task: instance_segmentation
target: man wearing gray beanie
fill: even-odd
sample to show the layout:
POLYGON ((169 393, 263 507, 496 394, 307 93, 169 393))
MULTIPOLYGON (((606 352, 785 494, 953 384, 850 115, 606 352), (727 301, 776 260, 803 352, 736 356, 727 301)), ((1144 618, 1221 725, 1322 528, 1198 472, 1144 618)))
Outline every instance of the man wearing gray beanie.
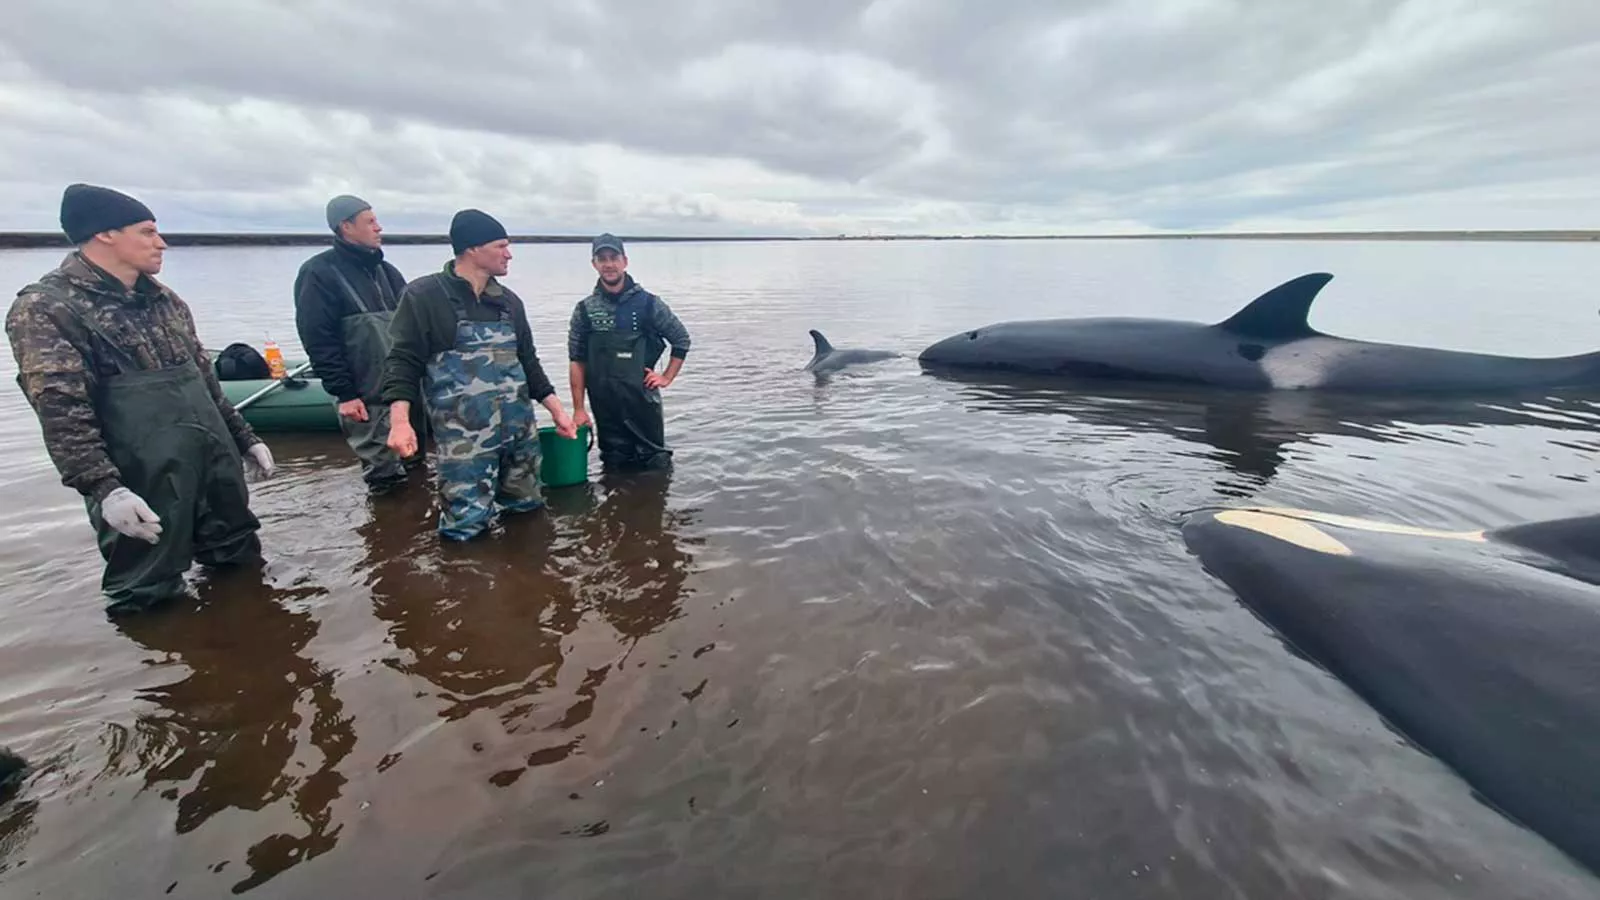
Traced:
POLYGON ((576 437, 575 427, 538 360, 523 300, 497 279, 507 274, 511 257, 509 236, 499 221, 478 209, 464 209, 455 215, 448 231, 455 256, 438 271, 411 281, 402 292, 392 331, 393 341, 386 363, 381 399, 392 405, 388 445, 403 457, 417 452, 420 444, 408 410, 425 402, 434 438, 441 508, 438 531, 447 540, 468 540, 487 529, 498 513, 527 512, 544 505, 538 475, 539 449, 534 402, 547 408, 561 437, 576 437))
POLYGON ((105 564, 101 581, 109 615, 139 612, 184 593, 183 577, 194 561, 211 566, 236 566, 260 561, 259 522, 250 510, 245 463, 269 477, 276 468, 270 452, 226 398, 197 335, 191 310, 175 292, 156 280, 166 246, 146 205, 110 188, 75 183, 64 190, 60 212, 61 229, 76 246, 58 267, 22 289, 7 315, 6 328, 18 367, 18 382, 40 422, 47 451, 64 484, 81 494, 105 564))
MULTIPOLYGON (((424 460, 420 453, 402 460, 386 445, 391 409, 380 399, 383 361, 389 350, 389 327, 406 281, 395 266, 383 258, 381 225, 368 202, 348 194, 334 197, 326 204, 325 217, 334 235, 332 246, 310 257, 301 265, 293 286, 298 335, 323 389, 336 399, 340 429, 360 464, 363 478, 372 493, 381 493, 404 484, 410 471, 424 460)), ((420 406, 413 413, 413 426, 427 431, 420 406)))

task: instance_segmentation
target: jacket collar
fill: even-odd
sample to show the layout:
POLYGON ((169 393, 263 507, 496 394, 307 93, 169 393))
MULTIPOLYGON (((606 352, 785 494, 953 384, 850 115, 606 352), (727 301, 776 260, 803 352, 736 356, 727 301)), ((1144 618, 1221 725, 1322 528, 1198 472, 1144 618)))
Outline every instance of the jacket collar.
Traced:
POLYGON ((121 281, 90 261, 77 249, 66 256, 58 270, 71 284, 95 298, 103 298, 130 304, 145 305, 166 295, 166 287, 150 276, 141 273, 131 291, 125 287, 121 281))
POLYGON ((620 302, 622 299, 640 288, 633 278, 631 274, 625 272, 623 283, 619 292, 614 294, 608 291, 602 282, 597 278, 594 289, 595 295, 603 299, 613 302, 620 302))
MULTIPOLYGON (((472 285, 455 272, 454 259, 446 262, 443 268, 444 276, 453 283, 458 283, 460 287, 468 297, 473 297, 472 285)), ((503 288, 494 276, 490 276, 486 283, 483 293, 483 298, 493 298, 498 302, 505 292, 503 288)))
POLYGON ((370 271, 375 270, 384 258, 382 248, 370 248, 347 241, 342 238, 336 237, 333 242, 334 251, 341 257, 348 260, 354 264, 370 271))

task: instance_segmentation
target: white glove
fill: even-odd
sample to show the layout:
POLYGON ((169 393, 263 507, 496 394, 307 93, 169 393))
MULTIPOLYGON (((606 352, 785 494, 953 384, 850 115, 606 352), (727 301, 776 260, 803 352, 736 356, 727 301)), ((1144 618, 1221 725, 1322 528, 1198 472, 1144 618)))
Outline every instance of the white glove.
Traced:
POLYGON ((271 454, 265 443, 256 443, 249 448, 246 455, 247 460, 259 470, 262 478, 270 477, 275 471, 275 465, 271 454))
POLYGON ((111 527, 125 536, 147 541, 152 544, 156 544, 162 531, 159 518, 143 499, 126 487, 118 486, 101 502, 101 518, 111 527))

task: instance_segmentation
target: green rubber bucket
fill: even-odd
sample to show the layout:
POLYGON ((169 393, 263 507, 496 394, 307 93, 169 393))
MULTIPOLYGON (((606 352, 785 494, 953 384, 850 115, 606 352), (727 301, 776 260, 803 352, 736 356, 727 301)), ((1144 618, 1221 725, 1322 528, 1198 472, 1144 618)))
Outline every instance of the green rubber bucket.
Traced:
POLYGON ((538 428, 541 456, 540 480, 546 487, 560 487, 581 484, 588 480, 588 457, 595 441, 591 427, 587 424, 579 427, 576 438, 564 438, 558 434, 554 425, 538 428))

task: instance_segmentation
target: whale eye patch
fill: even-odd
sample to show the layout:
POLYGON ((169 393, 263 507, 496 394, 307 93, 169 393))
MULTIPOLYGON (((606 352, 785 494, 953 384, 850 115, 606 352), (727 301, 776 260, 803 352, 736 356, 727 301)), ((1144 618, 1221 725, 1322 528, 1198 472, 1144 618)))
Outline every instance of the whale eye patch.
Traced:
POLYGON ((979 330, 975 330, 967 332, 967 338, 970 340, 976 340, 979 334, 979 330))
POLYGON ((1237 349, 1240 356, 1251 361, 1259 361, 1264 355, 1264 348, 1262 345, 1250 343, 1240 343, 1237 349))

